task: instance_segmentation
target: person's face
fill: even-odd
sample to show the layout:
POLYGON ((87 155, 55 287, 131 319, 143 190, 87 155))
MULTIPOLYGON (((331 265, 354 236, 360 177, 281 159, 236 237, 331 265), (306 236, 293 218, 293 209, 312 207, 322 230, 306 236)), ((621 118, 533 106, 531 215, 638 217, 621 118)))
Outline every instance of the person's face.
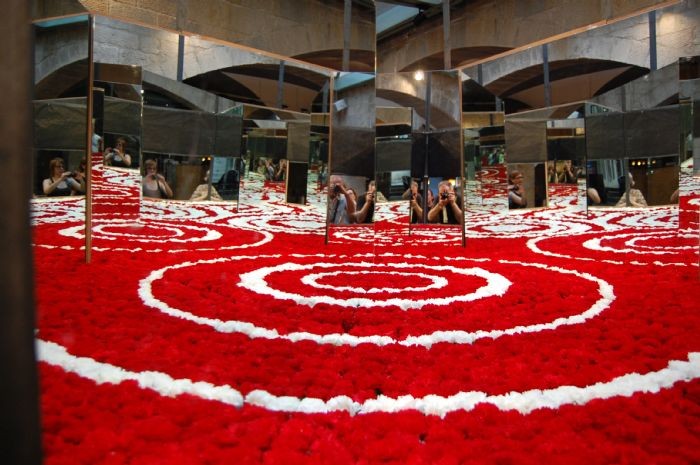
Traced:
POLYGON ((342 176, 332 175, 330 177, 330 182, 329 186, 331 195, 333 197, 335 197, 338 193, 336 186, 340 187, 342 185, 343 181, 342 176))
POLYGON ((54 175, 56 175, 60 176, 65 170, 64 164, 62 163, 57 163, 54 167, 54 175))
POLYGON ((429 203, 432 203, 434 200, 434 195, 432 191, 433 190, 428 190, 427 198, 429 203))
POLYGON ((118 140, 116 143, 116 148, 120 150, 123 150, 126 144, 125 145, 124 141, 118 140))
POLYGON ((147 176, 150 175, 155 175, 157 172, 157 167, 154 165, 149 165, 146 165, 145 170, 147 176))
POLYGON ((519 175, 514 176, 512 180, 513 184, 514 184, 518 185, 523 183, 523 180, 524 178, 522 174, 517 174, 519 175))
POLYGON ((417 194, 418 190, 418 186, 417 183, 412 183, 411 186, 411 190, 413 194, 417 194))

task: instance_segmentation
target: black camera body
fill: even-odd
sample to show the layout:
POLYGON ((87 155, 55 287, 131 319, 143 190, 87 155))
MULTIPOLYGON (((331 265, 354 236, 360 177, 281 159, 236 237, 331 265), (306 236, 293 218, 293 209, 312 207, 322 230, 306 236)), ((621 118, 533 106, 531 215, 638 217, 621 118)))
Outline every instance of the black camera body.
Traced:
POLYGON ((333 188, 333 192, 336 194, 339 194, 341 192, 341 188, 340 185, 336 184, 333 188))
POLYGON ((443 200, 447 200, 449 198, 449 194, 447 192, 443 192, 440 194, 440 198, 443 200))

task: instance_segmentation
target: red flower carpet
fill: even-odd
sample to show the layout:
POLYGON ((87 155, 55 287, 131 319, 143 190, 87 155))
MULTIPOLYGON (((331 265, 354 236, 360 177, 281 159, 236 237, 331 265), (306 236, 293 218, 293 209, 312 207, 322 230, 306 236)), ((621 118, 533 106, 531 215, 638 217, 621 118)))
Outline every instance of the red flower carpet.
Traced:
MULTIPOLYGON (((564 207, 507 214, 484 210, 467 211, 466 248, 458 228, 407 228, 405 205, 380 205, 375 226, 331 229, 328 245, 324 245, 324 208, 319 194, 308 206, 285 205, 280 189, 246 178, 240 204, 146 201, 135 216, 132 203, 123 211, 120 196, 102 195, 105 204, 93 218, 93 262, 85 265, 81 198, 33 201, 38 323, 37 331, 45 464, 314 464, 519 464, 700 463, 700 337, 698 238, 700 191, 697 179, 683 186, 680 207, 599 210, 587 213, 564 207)), ((135 187, 122 175, 103 176, 96 188, 134 191, 135 187)))

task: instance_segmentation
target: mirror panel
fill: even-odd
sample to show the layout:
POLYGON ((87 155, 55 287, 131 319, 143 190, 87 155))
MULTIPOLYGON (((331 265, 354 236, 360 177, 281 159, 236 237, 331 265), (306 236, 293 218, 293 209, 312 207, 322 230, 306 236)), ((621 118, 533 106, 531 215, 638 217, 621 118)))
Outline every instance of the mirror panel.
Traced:
POLYGON ((546 206, 553 208, 563 208, 573 211, 586 212, 585 192, 586 188, 585 179, 586 160, 585 155, 585 103, 581 102, 554 107, 547 122, 547 154, 546 177, 547 193, 546 206))
POLYGON ((697 230, 698 226, 697 209, 689 208, 687 202, 683 198, 690 191, 695 192, 700 178, 700 56, 683 57, 679 61, 679 103, 681 115, 681 153, 679 199, 681 203, 679 223, 681 229, 697 230))
POLYGON ((508 206, 509 210, 528 208, 541 208, 546 206, 547 196, 546 171, 547 151, 547 112, 538 110, 534 111, 518 113, 513 115, 507 115, 505 121, 505 137, 507 148, 506 154, 507 188, 508 206))
POLYGON ((681 112, 679 105, 672 105, 639 110, 596 113, 586 116, 587 188, 589 206, 636 207, 646 207, 678 204, 678 183, 680 166, 681 112))
MULTIPOLYGON (((139 214, 139 180, 138 169, 140 165, 141 151, 142 76, 140 67, 95 61, 93 78, 92 147, 92 210, 96 223, 102 216, 112 213, 116 205, 124 218, 137 219, 139 214)), ((104 33, 99 26, 104 22, 96 20, 95 37, 99 39, 104 33)), ((100 47, 96 47, 95 58, 103 59, 100 47)))
MULTIPOLYGON (((331 107, 331 124, 328 197, 326 241, 334 235, 333 228, 354 225, 370 224, 374 221, 375 159, 375 75, 368 73, 340 73, 334 80, 333 103, 331 107)), ((373 226, 360 233, 373 236, 373 226)))
POLYGON ((459 76, 456 71, 435 71, 424 73, 382 73, 377 76, 378 120, 377 143, 378 162, 377 183, 383 198, 404 203, 402 208, 392 210, 402 214, 403 218, 399 224, 407 224, 409 235, 416 225, 429 223, 463 225, 463 210, 462 157, 461 118, 459 76), (440 194, 443 190, 446 197, 441 200, 440 194))
POLYGON ((505 114, 502 110, 502 102, 470 76, 461 72, 460 77, 462 84, 462 131, 464 146, 465 209, 499 212, 507 211, 507 199, 504 194, 507 188, 505 157, 506 153, 504 124, 505 114))
POLYGON ((73 233, 68 236, 75 238, 74 250, 80 250, 85 244, 84 232, 86 217, 85 196, 87 184, 86 155, 87 141, 87 107, 90 17, 84 15, 37 22, 33 25, 34 41, 33 162, 33 197, 31 211, 33 222, 54 223, 60 227, 70 227, 73 233))

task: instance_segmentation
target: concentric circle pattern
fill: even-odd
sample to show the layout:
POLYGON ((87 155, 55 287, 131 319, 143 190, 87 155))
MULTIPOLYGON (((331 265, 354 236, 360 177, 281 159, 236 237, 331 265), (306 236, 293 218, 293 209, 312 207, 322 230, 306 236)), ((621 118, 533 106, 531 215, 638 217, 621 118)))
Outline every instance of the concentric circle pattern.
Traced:
POLYGON ((551 191, 559 201, 552 209, 503 212, 501 171, 485 167, 479 183, 466 190, 490 200, 465 213, 466 247, 462 247, 462 226, 408 225, 408 203, 380 203, 373 225, 330 227, 326 245, 325 192, 312 188, 307 206, 285 204, 283 189, 254 175, 245 177, 239 203, 142 200, 132 172, 101 170, 96 197, 100 213, 92 218, 92 262, 84 264, 84 198, 32 200, 33 245, 36 259, 37 341, 47 463, 528 463, 521 452, 538 450, 535 463, 695 463, 700 445, 697 423, 700 380, 698 233, 694 224, 700 190, 685 186, 679 207, 581 211, 574 187, 551 191), (452 451, 473 451, 456 458, 452 451))

